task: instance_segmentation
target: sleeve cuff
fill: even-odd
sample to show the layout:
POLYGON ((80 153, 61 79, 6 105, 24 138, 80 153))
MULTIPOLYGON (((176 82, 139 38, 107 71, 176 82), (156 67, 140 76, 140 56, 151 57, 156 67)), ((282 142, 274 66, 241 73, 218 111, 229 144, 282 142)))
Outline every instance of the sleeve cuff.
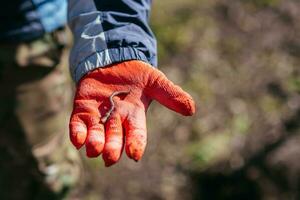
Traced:
POLYGON ((87 57, 76 66, 75 65, 74 70, 72 73, 72 77, 76 82, 76 83, 87 73, 97 68, 105 67, 105 66, 124 61, 133 60, 140 60, 150 64, 151 65, 156 67, 156 63, 153 63, 147 59, 147 57, 141 52, 134 48, 130 47, 122 47, 120 48, 116 48, 106 49, 103 51, 99 52, 95 52, 89 56, 87 57))

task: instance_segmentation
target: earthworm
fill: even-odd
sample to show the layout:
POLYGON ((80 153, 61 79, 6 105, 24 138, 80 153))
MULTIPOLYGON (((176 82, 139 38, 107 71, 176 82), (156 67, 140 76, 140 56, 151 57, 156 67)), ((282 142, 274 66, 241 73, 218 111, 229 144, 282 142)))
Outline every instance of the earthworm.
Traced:
POLYGON ((111 106, 111 107, 101 119, 101 121, 104 125, 105 123, 108 119, 110 116, 112 112, 115 108, 115 104, 113 100, 113 96, 114 97, 121 94, 129 94, 130 92, 130 90, 126 91, 116 91, 111 94, 109 98, 109 99, 111 106))

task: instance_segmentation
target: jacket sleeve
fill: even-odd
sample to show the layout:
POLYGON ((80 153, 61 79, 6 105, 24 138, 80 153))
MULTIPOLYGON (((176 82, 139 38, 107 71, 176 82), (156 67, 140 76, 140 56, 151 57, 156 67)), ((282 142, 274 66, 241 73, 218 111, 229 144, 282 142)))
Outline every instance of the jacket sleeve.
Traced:
POLYGON ((93 69, 106 66, 113 63, 129 60, 141 60, 147 62, 153 66, 157 66, 157 59, 156 40, 149 26, 148 22, 151 6, 151 0, 69 0, 68 11, 68 22, 74 37, 74 43, 70 57, 70 70, 73 78, 77 83, 82 76, 93 69))

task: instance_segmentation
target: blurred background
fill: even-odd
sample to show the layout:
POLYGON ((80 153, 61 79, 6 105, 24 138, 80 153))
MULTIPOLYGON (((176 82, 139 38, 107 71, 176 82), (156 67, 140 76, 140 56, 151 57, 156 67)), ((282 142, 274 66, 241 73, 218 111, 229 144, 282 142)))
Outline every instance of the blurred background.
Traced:
MULTIPOLYGON (((155 0, 152 5, 151 26, 158 40, 159 68, 173 81, 192 95, 197 105, 197 113, 192 117, 183 117, 154 102, 147 113, 148 145, 144 157, 137 163, 127 158, 124 153, 120 162, 109 168, 105 168, 101 157, 94 159, 86 159, 84 148, 81 152, 84 163, 84 174, 78 187, 72 193, 69 199, 98 200, 141 200, 183 200, 300 200, 300 0, 155 0)), ((11 179, 2 168, 8 171, 12 169, 8 162, 13 154, 22 161, 28 159, 17 154, 16 148, 1 147, 2 143, 7 143, 7 135, 0 135, 0 181, 4 178, 11 179), (9 155, 5 157, 3 152, 9 155)), ((71 93, 69 88, 62 89, 62 83, 54 88, 57 94, 48 96, 54 96, 55 104, 44 103, 42 97, 43 106, 50 107, 56 112, 67 105, 66 101, 59 99, 60 94, 71 93), (60 101, 61 106, 55 103, 60 101)), ((17 194, 20 189, 5 182, 0 187, 0 199, 5 199, 1 195, 7 188, 11 188, 17 194)), ((20 167, 13 172, 17 177, 21 173, 26 174, 30 170, 20 167)), ((57 160, 67 160, 63 153, 53 153, 51 149, 52 156, 61 155, 57 160)), ((5 86, 1 91, 15 92, 22 95, 22 90, 15 91, 5 86)), ((5 101, 0 108, 4 109, 15 102, 5 101)), ((38 122, 39 126, 50 131, 51 127, 38 122)), ((0 56, 10 58, 4 53, 9 49, 4 48, 0 56)), ((39 185, 39 181, 30 188, 34 190, 39 185)), ((0 120, 5 119, 4 124, 8 124, 6 118, 1 115, 0 120)), ((20 81, 24 81, 21 75, 15 77, 20 81)), ((20 182, 25 179, 20 176, 17 181, 20 182)), ((22 146, 22 142, 17 142, 17 147, 22 146)), ((67 122, 59 120, 65 127, 67 122)), ((42 86, 48 86, 51 80, 42 86)), ((12 128, 19 125, 12 123, 12 128)), ((47 96, 41 92, 40 97, 47 96)), ((20 152, 26 153, 21 147, 20 152)), ((68 147, 74 148, 68 142, 68 147)), ((67 66, 66 61, 61 64, 67 66)), ((50 173, 54 169, 49 167, 50 173)), ((66 121, 69 117, 63 116, 66 121)), ((35 114, 40 114, 38 109, 35 114)), ((35 100, 30 103, 36 104, 35 100)))
POLYGON ((153 2, 151 23, 158 40, 159 58, 159 67, 169 78, 189 92, 197 102, 198 112, 194 117, 182 117, 154 102, 148 112, 147 120, 149 140, 145 156, 137 164, 123 155, 122 161, 110 168, 104 168, 101 159, 86 159, 85 182, 73 193, 74 197, 81 199, 156 199, 176 200, 180 199, 225 200, 229 199, 258 200, 300 200, 300 55, 300 0, 166 0, 153 2))
MULTIPOLYGON (((76 200, 242 200, 300 200, 300 0, 154 0, 151 16, 151 26, 158 40, 159 68, 173 81, 192 95, 197 105, 197 114, 191 117, 184 117, 165 108, 154 101, 147 114, 148 144, 144 157, 137 163, 131 160, 124 154, 120 162, 109 168, 105 168, 101 157, 94 159, 86 159, 84 149, 81 150, 81 156, 85 161, 83 166, 65 131, 71 113, 66 114, 72 105, 70 101, 71 93, 67 65, 69 42, 64 29, 57 30, 53 33, 47 34, 37 41, 26 45, 6 46, 0 45, 0 199, 40 199, 45 200, 49 189, 42 177, 57 191, 61 189, 63 195, 76 182, 80 172, 80 167, 84 168, 79 184, 67 199, 76 200), (50 142, 46 143, 40 138, 34 136, 45 136, 50 142), (56 136, 50 135, 58 132, 63 134, 56 136)), ((48 199, 55 200, 51 195, 48 199)))

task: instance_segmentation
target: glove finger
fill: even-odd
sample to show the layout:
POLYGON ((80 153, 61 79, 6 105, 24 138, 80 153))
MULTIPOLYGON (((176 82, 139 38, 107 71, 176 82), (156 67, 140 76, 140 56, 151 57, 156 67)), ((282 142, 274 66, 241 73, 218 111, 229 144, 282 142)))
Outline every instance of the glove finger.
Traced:
POLYGON ((69 133, 70 139, 73 145, 78 149, 82 147, 85 142, 87 135, 87 129, 85 123, 76 115, 72 115, 71 118, 69 125, 69 133))
POLYGON ((100 123, 96 124, 95 124, 89 127, 88 128, 88 134, 87 139, 85 143, 86 149, 86 155, 89 157, 96 157, 100 155, 103 149, 104 145, 105 138, 104 137, 104 128, 103 124, 98 124, 100 123))
POLYGON ((138 110, 134 113, 129 115, 125 120, 124 124, 125 124, 126 139, 125 143, 125 147, 126 153, 128 157, 135 160, 136 161, 140 160, 145 150, 145 149, 147 142, 147 137, 146 122, 145 111, 141 109, 139 110, 138 110))
POLYGON ((159 102, 163 105, 174 111, 183 114, 181 115, 189 116, 193 115, 195 112, 195 103, 190 95, 184 91, 178 86, 173 83, 172 81, 168 80, 166 76, 161 72, 159 70, 153 69, 153 73, 149 76, 149 79, 148 84, 146 88, 146 94, 159 102))
POLYGON ((82 147, 86 140, 87 136, 87 127, 97 123, 99 122, 99 117, 98 105, 97 101, 93 100, 75 100, 74 103, 73 110, 70 121, 69 126, 69 131, 70 139, 74 146, 78 149, 82 147))
POLYGON ((119 159, 122 153, 123 145, 123 138, 124 140, 122 126, 120 115, 115 112, 113 112, 110 117, 106 123, 105 128, 105 144, 103 152, 103 159, 105 163, 105 166, 110 166, 116 163, 119 159))

